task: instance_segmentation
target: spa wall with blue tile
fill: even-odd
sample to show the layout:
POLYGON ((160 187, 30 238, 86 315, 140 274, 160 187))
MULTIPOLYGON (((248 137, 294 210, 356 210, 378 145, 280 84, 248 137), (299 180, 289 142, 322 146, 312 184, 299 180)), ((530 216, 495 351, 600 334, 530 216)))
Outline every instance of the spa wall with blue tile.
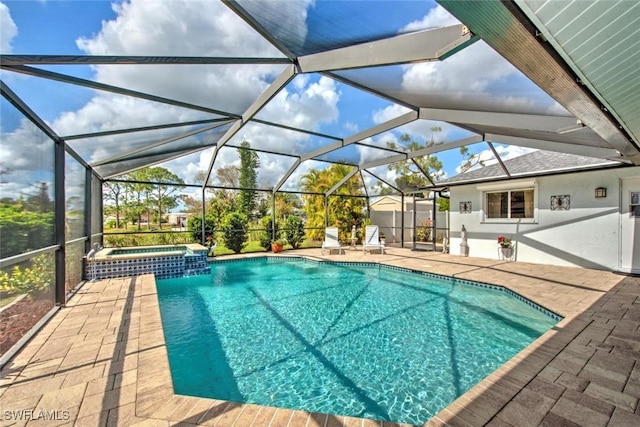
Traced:
POLYGON ((95 273, 95 279, 101 279, 132 276, 153 273, 157 279, 171 278, 189 276, 209 274, 210 270, 207 259, 206 251, 202 252, 195 252, 190 254, 166 256, 157 256, 146 258, 120 259, 99 261, 95 261, 95 267, 88 262, 86 266, 86 280, 92 280, 95 273))

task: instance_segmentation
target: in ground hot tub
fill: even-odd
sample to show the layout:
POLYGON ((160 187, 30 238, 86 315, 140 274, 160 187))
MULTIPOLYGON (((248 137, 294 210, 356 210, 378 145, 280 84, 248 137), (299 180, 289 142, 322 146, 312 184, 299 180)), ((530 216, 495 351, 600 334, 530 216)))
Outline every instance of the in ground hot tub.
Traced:
POLYGON ((100 279, 130 276, 152 273, 159 279, 207 274, 211 273, 207 260, 207 248, 199 244, 186 244, 184 245, 170 245, 115 248, 105 248, 96 253, 94 257, 87 260, 85 278, 90 279, 100 279))

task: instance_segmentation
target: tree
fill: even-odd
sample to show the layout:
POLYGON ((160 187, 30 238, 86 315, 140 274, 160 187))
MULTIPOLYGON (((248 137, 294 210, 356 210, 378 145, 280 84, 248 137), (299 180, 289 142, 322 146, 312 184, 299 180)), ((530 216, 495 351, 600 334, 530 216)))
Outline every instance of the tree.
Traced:
POLYGON ((54 203, 49 196, 49 184, 46 182, 41 182, 37 184, 37 194, 28 196, 25 203, 26 205, 26 210, 33 212, 45 213, 48 212, 53 212, 54 208, 54 203))
MULTIPOLYGON (((126 214, 129 219, 137 224, 137 229, 141 231, 141 221, 143 213, 148 210, 149 201, 147 196, 150 194, 152 186, 145 182, 147 178, 145 169, 139 169, 124 176, 124 180, 130 181, 124 183, 125 187, 125 191, 128 195, 126 205, 126 214)), ((150 221, 148 217, 146 221, 150 221)))
MULTIPOLYGON (((431 182, 425 173, 429 174, 430 180, 437 181, 443 177, 442 166, 442 162, 434 155, 426 155, 408 160, 395 163, 388 166, 389 170, 394 170, 396 174, 396 185, 400 190, 411 189, 419 189, 429 186, 431 182)), ((411 139, 410 135, 404 134, 400 136, 400 143, 391 142, 387 142, 387 147, 397 150, 402 150, 410 152, 430 147, 439 144, 435 139, 435 134, 441 131, 441 127, 431 127, 431 137, 429 142, 422 144, 411 139)))
POLYGON ((256 199, 257 195, 255 189, 257 186, 257 169, 259 166, 259 159, 256 152, 249 149, 250 145, 248 141, 243 141, 238 149, 240 160, 239 178, 240 184, 240 210, 244 213, 251 219, 253 219, 256 205, 256 199))
POLYGON ((288 216, 296 213, 301 207, 301 199, 296 194, 288 193, 277 193, 275 197, 275 204, 276 220, 280 221, 284 221, 288 216))
MULTIPOLYGON (((337 189, 333 196, 328 198, 328 215, 327 222, 331 225, 340 227, 342 238, 346 240, 346 236, 350 231, 352 226, 361 227, 364 216, 365 200, 361 197, 347 197, 351 196, 363 196, 360 181, 354 176, 337 189)), ((335 164, 323 170, 313 169, 301 177, 300 185, 303 191, 326 193, 352 170, 350 166, 335 164)), ((321 239, 324 235, 325 220, 324 197, 308 194, 303 196, 304 210, 307 217, 308 236, 313 239, 321 239)))
POLYGON ((144 169, 147 181, 154 183, 151 188, 153 199, 157 205, 158 223, 159 228, 161 228, 162 216, 164 211, 173 208, 177 205, 177 201, 178 195, 175 195, 175 192, 185 187, 183 179, 166 169, 161 167, 152 167, 144 169))
POLYGON ((103 193, 105 200, 114 202, 114 211, 116 218, 116 228, 120 228, 121 201, 124 191, 124 184, 120 182, 112 181, 106 181, 103 186, 103 193))
POLYGON ((460 173, 464 173, 472 168, 477 165, 484 167, 486 163, 476 154, 471 154, 467 146, 461 146, 459 151, 463 158, 463 163, 460 169, 460 173))

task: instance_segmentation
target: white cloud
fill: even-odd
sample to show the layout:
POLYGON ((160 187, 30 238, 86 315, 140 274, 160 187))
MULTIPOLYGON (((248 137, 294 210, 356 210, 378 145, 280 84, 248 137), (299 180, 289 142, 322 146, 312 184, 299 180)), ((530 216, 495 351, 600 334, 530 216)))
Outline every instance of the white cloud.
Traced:
POLYGON ((8 54, 12 53, 12 48, 11 44, 14 38, 18 33, 18 29, 15 23, 12 18, 8 7, 4 3, 0 3, 0 52, 4 54, 8 54))
POLYGON ((44 168, 43 163, 52 162, 49 166, 48 170, 53 170, 53 142, 40 130, 27 119, 23 118, 16 129, 11 132, 2 131, 2 144, 0 144, 0 159, 3 159, 3 163, 13 171, 37 171, 44 168))
POLYGON ((401 32, 419 31, 420 30, 435 28, 440 28, 461 23, 457 19, 442 7, 438 4, 436 7, 431 9, 427 15, 421 20, 411 22, 402 29, 401 32))
POLYGON ((285 123, 290 126, 305 129, 317 130, 322 123, 330 123, 336 121, 339 115, 338 104, 341 95, 334 80, 323 76, 317 82, 311 83, 308 76, 295 78, 293 83, 279 92, 265 108, 261 111, 257 117, 278 123, 285 123), (297 80, 301 79, 302 83, 297 80))

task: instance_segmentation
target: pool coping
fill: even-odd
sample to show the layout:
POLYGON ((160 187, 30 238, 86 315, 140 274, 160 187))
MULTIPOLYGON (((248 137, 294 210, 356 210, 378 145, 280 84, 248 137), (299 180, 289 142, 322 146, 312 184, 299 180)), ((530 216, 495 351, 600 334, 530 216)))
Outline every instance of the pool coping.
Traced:
POLYGON ((112 247, 100 249, 93 257, 87 260, 89 262, 100 262, 118 260, 130 260, 155 257, 158 258, 162 257, 181 256, 185 254, 185 251, 179 248, 185 248, 193 253, 199 253, 208 251, 207 247, 199 244, 177 244, 175 245, 159 245, 145 246, 145 248, 153 249, 156 248, 172 248, 176 250, 166 250, 154 252, 151 250, 143 252, 128 254, 112 254, 113 251, 122 250, 139 250, 139 247, 112 247))

